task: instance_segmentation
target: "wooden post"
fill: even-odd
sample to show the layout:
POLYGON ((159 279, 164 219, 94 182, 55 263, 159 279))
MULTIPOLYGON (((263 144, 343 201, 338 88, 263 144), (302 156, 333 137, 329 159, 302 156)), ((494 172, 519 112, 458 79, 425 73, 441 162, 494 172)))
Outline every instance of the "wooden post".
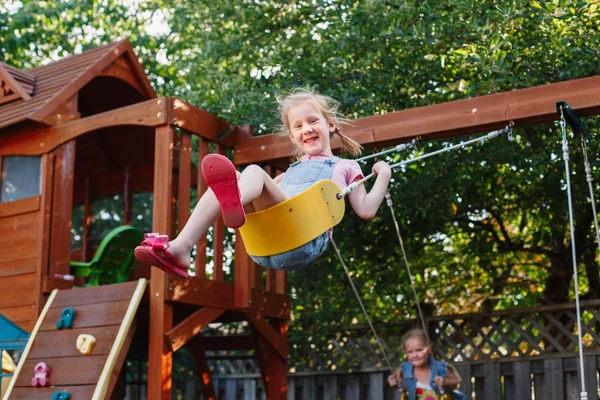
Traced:
MULTIPOLYGON (((198 144, 198 157, 197 180, 197 196, 196 203, 206 191, 208 187, 202 175, 200 166, 203 159, 209 152, 209 145, 207 140, 200 138, 198 144)), ((195 260, 196 268, 196 277, 199 279, 206 277, 206 259, 207 237, 206 232, 199 240, 196 245, 196 256, 195 260)))
MULTIPOLYGON (((253 327, 253 332, 256 342, 256 352, 260 368, 267 399, 272 400, 283 400, 287 399, 287 358, 283 358, 260 332, 253 327)), ((280 333, 287 332, 287 321, 274 321, 270 324, 280 333)), ((287 333, 281 336, 287 347, 287 333)))
POLYGON ((131 225, 132 221, 132 210, 133 196, 131 178, 131 167, 125 167, 124 172, 123 197, 123 225, 131 225))
MULTIPOLYGON (((165 333, 172 328, 173 321, 172 316, 173 312, 172 305, 165 302, 168 279, 164 272, 154 266, 151 270, 150 291, 150 311, 148 365, 148 400, 170 400, 172 384, 172 354, 165 343, 165 333)), ((168 125, 156 127, 155 142, 154 199, 153 208, 153 232, 170 232, 172 225, 172 209, 173 151, 174 133, 172 127, 168 125)))
POLYGON ((93 207, 92 203, 93 193, 91 178, 90 176, 86 176, 84 182, 84 194, 83 217, 82 247, 82 255, 83 259, 80 261, 89 261, 91 257, 90 239, 92 232, 93 207))
POLYGON ((55 274, 70 274, 70 232, 72 217, 73 183, 75 156, 75 141, 73 140, 64 144, 54 151, 55 156, 55 168, 54 172, 51 223, 51 230, 50 239, 51 243, 48 276, 52 276, 55 274))
POLYGON ((205 354, 205 349, 203 345, 201 336, 197 336, 188 343, 187 347, 191 354, 194 360, 196 368, 196 373, 200 381, 203 398, 205 400, 214 400, 216 399, 214 383, 210 375, 209 367, 207 361, 205 354))

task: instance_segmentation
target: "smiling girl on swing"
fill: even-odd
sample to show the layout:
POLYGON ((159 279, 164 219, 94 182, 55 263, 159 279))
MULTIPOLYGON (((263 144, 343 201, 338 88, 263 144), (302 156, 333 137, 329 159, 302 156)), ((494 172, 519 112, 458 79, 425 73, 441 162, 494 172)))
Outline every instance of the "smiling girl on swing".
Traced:
MULTIPOLYGON (((279 102, 281 120, 284 131, 296 147, 298 158, 285 173, 272 178, 258 165, 249 165, 240 173, 236 171, 234 166, 226 157, 216 154, 210 154, 203 158, 201 168, 203 176, 209 187, 196 205, 187 223, 176 238, 169 242, 167 236, 154 233, 146 234, 145 239, 135 250, 136 259, 157 267, 170 274, 187 277, 190 264, 190 254, 194 245, 221 214, 226 226, 239 229, 246 221, 245 213, 263 210, 283 202, 305 190, 319 180, 332 179, 341 189, 364 177, 357 161, 340 159, 332 154, 331 141, 333 135, 339 135, 342 151, 357 156, 363 148, 359 144, 342 133, 340 125, 347 120, 337 114, 339 103, 329 97, 304 89, 297 89, 279 102)), ((250 256, 263 267, 285 270, 294 270, 303 268, 316 259, 326 248, 332 234, 331 229, 303 245, 282 253, 265 256, 250 256)), ((383 200, 391 177, 391 169, 387 163, 381 161, 374 164, 372 170, 377 177, 369 193, 362 184, 348 195, 350 204, 357 215, 364 220, 372 220, 383 200)))

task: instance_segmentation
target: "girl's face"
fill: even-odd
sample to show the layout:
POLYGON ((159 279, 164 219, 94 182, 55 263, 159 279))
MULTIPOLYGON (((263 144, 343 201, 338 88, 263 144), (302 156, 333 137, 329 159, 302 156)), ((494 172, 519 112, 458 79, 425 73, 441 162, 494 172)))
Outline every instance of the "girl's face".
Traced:
POLYGON ((320 111, 313 102, 307 100, 299 103, 293 106, 289 109, 287 117, 290 131, 290 138, 302 153, 309 155, 314 155, 320 153, 325 153, 332 155, 330 140, 330 134, 335 128, 334 124, 327 121, 320 111))
POLYGON ((410 338, 404 342, 404 349, 407 356, 407 360, 415 367, 423 367, 428 365, 429 351, 429 347, 425 345, 422 339, 416 338, 410 338))

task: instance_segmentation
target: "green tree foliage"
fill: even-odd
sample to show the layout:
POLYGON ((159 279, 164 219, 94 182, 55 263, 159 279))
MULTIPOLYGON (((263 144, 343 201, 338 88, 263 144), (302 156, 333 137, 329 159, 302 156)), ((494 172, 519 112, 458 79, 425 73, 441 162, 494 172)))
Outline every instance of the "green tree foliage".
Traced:
MULTIPOLYGON (((256 134, 272 132, 278 126, 274 97, 296 86, 310 86, 341 101, 343 112, 350 117, 361 117, 599 74, 600 7, 596 1, 478 1, 472 0, 428 1, 281 1, 267 0, 182 2, 177 0, 122 1, 72 1, 18 2, 11 0, 0 6, 0 59, 24 68, 126 37, 131 41, 158 93, 186 98, 197 105, 234 123, 252 123, 256 134)), ((504 137, 407 167, 394 175, 391 191, 420 300, 436 313, 460 312, 568 301, 573 296, 564 169, 559 129, 554 123, 516 129, 512 143, 504 137)), ((350 213, 334 234, 372 318, 382 322, 414 316, 414 300, 388 210, 383 206, 374 220, 366 224, 350 213)), ((364 322, 341 267, 331 249, 312 267, 288 275, 294 301, 291 339, 297 360, 311 351, 303 341, 319 342, 346 325, 364 322)), ((575 208, 577 244, 583 295, 599 296, 600 286, 585 177, 575 139, 571 147, 575 208)), ((446 141, 434 141, 389 160, 396 161, 446 146, 446 141)), ((594 133, 588 147, 597 177, 596 119, 585 119, 594 133)))

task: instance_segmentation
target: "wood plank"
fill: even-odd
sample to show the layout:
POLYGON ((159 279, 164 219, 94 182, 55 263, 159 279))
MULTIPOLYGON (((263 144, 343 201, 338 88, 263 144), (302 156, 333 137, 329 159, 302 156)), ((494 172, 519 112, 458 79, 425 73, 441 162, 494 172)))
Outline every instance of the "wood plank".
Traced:
POLYGON ((0 314, 1 314, 8 319, 13 322, 18 321, 16 320, 31 322, 29 323, 34 324, 37 318, 37 310, 35 309, 35 305, 33 302, 30 304, 20 306, 8 307, 0 307, 0 314))
MULTIPOLYGON (((6 233, 10 232, 17 233, 22 230, 27 230, 38 229, 40 225, 38 219, 39 213, 33 212, 27 212, 29 213, 15 215, 9 218, 0 218, 0 233, 4 235, 6 233)), ((7 235, 7 239, 11 240, 11 237, 7 235)), ((11 202, 3 204, 9 204, 13 202, 11 202)))
POLYGON ((255 289, 252 292, 252 309, 259 315, 271 318, 275 318, 289 320, 290 318, 292 302, 290 296, 272 293, 255 289))
POLYGON ((598 393, 598 380, 597 376, 598 372, 598 366, 596 356, 592 355, 587 355, 589 356, 584 356, 585 380, 586 386, 583 391, 587 391, 589 398, 597 398, 598 393))
POLYGON ((545 398, 548 400, 563 400, 565 396, 565 391, 562 361, 561 359, 551 359, 549 360, 544 360, 544 368, 545 372, 544 379, 547 397, 545 398))
POLYGON ((75 160, 75 141, 73 139, 57 148, 53 153, 55 154, 55 167, 53 176, 52 217, 50 237, 51 243, 48 269, 47 273, 50 277, 56 274, 70 274, 70 242, 72 219, 73 180, 75 160))
POLYGON ((513 373, 514 387, 514 397, 510 397, 516 400, 531 400, 532 394, 531 369, 531 363, 526 361, 524 362, 517 362, 513 363, 513 367, 514 375, 513 373))
MULTIPOLYGON (((106 360, 106 356, 81 356, 79 357, 70 357, 49 359, 45 362, 51 370, 51 374, 50 381, 52 385, 59 386, 82 385, 95 385, 100 375, 103 366, 106 360)), ((15 387, 31 387, 31 380, 35 366, 40 360, 25 360, 22 371, 16 379, 15 387)))
POLYGON ((234 302, 233 285, 228 283, 214 281, 207 279, 198 278, 194 279, 170 279, 167 294, 167 301, 179 302, 215 308, 230 310, 234 309, 234 302))
POLYGON ((173 109, 173 125, 194 133, 217 144, 224 145, 231 148, 235 139, 234 135, 228 135, 223 139, 218 138, 220 135, 232 129, 227 122, 180 99, 174 98, 170 98, 173 109))
POLYGON ((54 154, 47 154, 42 157, 42 180, 41 185, 42 189, 40 205, 41 211, 38 216, 38 222, 40 226, 36 237, 41 255, 40 263, 36 275, 37 285, 36 292, 35 307, 38 313, 42 312, 47 298, 43 293, 43 279, 47 276, 46 272, 48 268, 50 252, 51 213, 52 195, 52 190, 54 171, 54 154))
MULTIPOLYGON (((556 102, 565 101, 581 116, 596 114, 600 112, 600 101, 597 94, 600 90, 600 76, 586 78, 556 83, 438 104, 357 119, 352 121, 352 126, 344 127, 344 133, 367 147, 396 144, 409 141, 417 137, 421 140, 429 140, 444 137, 459 136, 502 128, 512 121, 518 126, 557 120, 556 102)), ((292 143, 286 138, 277 139, 277 135, 263 135, 250 138, 240 138, 235 145, 235 165, 241 165, 287 159, 292 152, 292 143)), ((338 148, 340 142, 334 141, 331 147, 338 148)))
POLYGON ((243 310, 242 312, 247 318, 257 332, 257 335, 260 335, 261 340, 263 339, 272 346, 275 351, 283 358, 287 358, 288 351, 287 342, 287 325, 283 322, 275 321, 269 322, 264 317, 257 315, 251 310, 243 310), (276 329, 275 327, 281 327, 286 326, 285 330, 276 329))
POLYGON ((11 155, 40 155, 54 149, 70 140, 89 132, 108 127, 127 125, 155 127, 167 123, 167 103, 164 98, 158 98, 108 111, 84 118, 57 125, 49 128, 30 131, 27 135, 22 135, 17 132, 4 135, 0 140, 0 155, 4 156, 11 155))
MULTIPOLYGON (((280 346, 278 346, 286 349, 283 353, 272 346, 272 341, 263 336, 265 329, 259 330, 254 323, 252 328, 256 341, 256 352, 261 371, 261 375, 267 398, 275 400, 283 400, 287 398, 287 335, 281 336, 280 346)), ((275 327, 270 326, 274 332, 281 331, 287 324, 275 322, 275 327)))
POLYGON ((97 356, 102 355, 106 356, 110 351, 117 333, 119 329, 119 325, 112 326, 92 327, 47 331, 40 331, 35 340, 35 346, 32 347, 28 359, 42 361, 60 357, 81 357, 82 355, 75 346, 77 338, 80 334, 88 334, 96 337, 96 342, 90 355, 97 356))
POLYGON ((247 253, 239 232, 239 230, 236 230, 234 271, 234 307, 239 309, 248 308, 250 304, 250 295, 251 289, 250 284, 251 282, 249 272, 250 274, 250 268, 249 263, 250 259, 247 253))
POLYGON ((207 360, 205 355, 204 340, 199 336, 195 336, 188 344, 188 349, 190 352, 195 363, 197 376, 200 382, 203 395, 205 400, 212 400, 216 399, 215 392, 215 385, 211 377, 211 376, 207 360))
POLYGON ((337 377, 334 375, 324 376, 324 399, 334 399, 338 398, 337 383, 337 377))
POLYGON ((177 219, 179 232, 181 231, 187 222, 190 214, 190 202, 191 180, 191 161, 192 141, 190 133, 183 131, 182 134, 179 155, 178 194, 177 192, 178 204, 178 214, 177 219))
MULTIPOLYGON (((0 218, 4 218, 20 214, 24 214, 34 212, 39 210, 40 206, 40 202, 41 196, 34 196, 30 197, 0 204, 0 218)), ((1 163, 1 156, 0 161, 1 163)), ((1 174, 1 168, 0 171, 1 174)))
POLYGON ((31 274, 13 276, 0 278, 0 290, 2 302, 2 306, 6 308, 11 307, 35 304, 38 286, 36 281, 37 277, 37 273, 29 273, 31 274))
POLYGON ((360 387, 359 376, 353 375, 347 375, 344 384, 343 382, 344 388, 344 394, 343 398, 346 400, 360 400, 360 387))
MULTIPOLYGON (((225 226, 222 218, 218 218, 213 227, 213 271, 213 280, 221 282, 224 280, 223 266, 224 258, 224 241, 226 226, 225 226)), ((226 149, 221 146, 217 146, 217 153, 226 156, 226 149)))
MULTIPOLYGON (((112 325, 120 325, 127 309, 129 305, 129 300, 115 302, 94 304, 75 306, 67 306, 73 308, 75 312, 75 316, 73 324, 73 329, 84 328, 98 327, 112 325)), ((63 309, 52 307, 48 312, 47 316, 40 327, 40 331, 56 331, 56 322, 60 319, 63 309)))
POLYGON ((368 400, 379 400, 382 396, 383 391, 384 393, 383 381, 384 383, 384 377, 382 373, 378 372, 379 373, 371 373, 368 375, 369 379, 369 383, 367 397, 368 400))
POLYGON ((132 188, 131 175, 131 167, 128 166, 124 168, 123 196, 123 225, 131 225, 132 221, 133 194, 132 188))
MULTIPOLYGON (((205 233, 200 238, 196 244, 196 256, 195 260, 196 270, 196 279, 201 279, 206 278, 206 264, 207 258, 206 254, 207 244, 207 234, 205 233)), ((208 187, 202 176, 201 168, 197 168, 197 192, 196 203, 200 200, 201 196, 205 193, 208 187)), ((205 156, 209 154, 209 144, 207 140, 200 138, 198 144, 198 161, 199 165, 205 156)))
POLYGON ((485 394, 485 398, 491 400, 502 400, 502 395, 501 380, 500 367, 499 363, 496 362, 492 363, 484 363, 484 378, 485 394))
POLYGON ((301 378, 301 382, 302 388, 302 395, 301 400, 313 400, 317 398, 317 382, 315 376, 305 376, 301 378))
POLYGON ((167 343, 170 347, 171 351, 175 352, 206 327, 210 323, 214 321, 225 312, 224 310, 205 307, 195 312, 165 334, 167 343))
MULTIPOLYGON (((157 268, 151 268, 150 292, 150 310, 148 364, 148 375, 147 384, 148 400, 171 400, 172 376, 172 354, 169 350, 164 339, 164 334, 172 328, 173 320, 173 306, 167 302, 167 292, 166 288, 168 281, 166 274, 157 268)), ((153 220, 153 232, 170 232, 173 225, 173 219, 171 203, 173 196, 173 156, 174 130, 168 125, 163 125, 156 128, 155 141, 153 220)))
POLYGON ((15 260, 0 260, 0 278, 27 274, 34 273, 37 271, 40 261, 40 255, 35 252, 29 257, 22 258, 22 256, 25 253, 16 249, 15 254, 19 257, 15 260))
POLYGON ((57 386, 42 388, 22 387, 18 387, 13 390, 11 394, 11 400, 49 400, 56 391, 62 391, 71 394, 71 399, 75 400, 80 399, 90 399, 94 391, 95 385, 88 385, 86 386, 57 386))
POLYGON ((60 291, 52 305, 52 308, 58 308, 71 307, 96 304, 101 301, 111 302, 128 301, 130 300, 138 283, 137 281, 134 281, 117 284, 105 285, 94 287, 78 288, 68 291, 60 291))

